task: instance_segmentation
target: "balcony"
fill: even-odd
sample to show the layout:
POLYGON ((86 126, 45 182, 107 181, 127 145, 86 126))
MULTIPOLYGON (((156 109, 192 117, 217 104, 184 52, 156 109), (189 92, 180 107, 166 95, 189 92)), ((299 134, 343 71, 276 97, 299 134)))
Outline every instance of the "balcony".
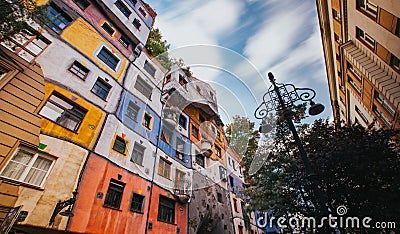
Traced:
POLYGON ((187 191, 184 190, 186 189, 174 189, 174 191, 173 195, 178 202, 182 204, 185 204, 189 202, 189 200, 191 197, 187 191))

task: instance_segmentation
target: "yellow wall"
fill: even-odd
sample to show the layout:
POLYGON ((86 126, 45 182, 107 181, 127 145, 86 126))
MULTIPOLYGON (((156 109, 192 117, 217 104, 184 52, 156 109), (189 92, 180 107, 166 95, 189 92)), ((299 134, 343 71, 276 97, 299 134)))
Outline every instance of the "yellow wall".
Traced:
POLYGON ((107 71, 112 75, 118 80, 122 78, 123 72, 127 63, 127 62, 123 55, 119 53, 117 49, 114 47, 98 33, 96 29, 91 26, 80 17, 73 22, 63 31, 61 35, 64 39, 75 47, 90 58, 100 67, 107 71), (98 59, 94 52, 99 48, 102 43, 106 44, 110 48, 111 48, 116 55, 121 59, 119 68, 115 71, 111 69, 107 66, 102 63, 100 59, 98 59))
POLYGON ((65 90, 50 83, 45 83, 45 100, 47 100, 50 95, 54 90, 58 92, 64 96, 72 100, 71 97, 74 96, 78 99, 73 102, 88 110, 84 119, 79 128, 77 133, 71 131, 45 118, 42 118, 41 131, 42 133, 70 140, 77 143, 82 146, 91 149, 93 146, 99 134, 102 125, 105 118, 105 113, 98 108, 87 102, 81 98, 77 95, 65 90))

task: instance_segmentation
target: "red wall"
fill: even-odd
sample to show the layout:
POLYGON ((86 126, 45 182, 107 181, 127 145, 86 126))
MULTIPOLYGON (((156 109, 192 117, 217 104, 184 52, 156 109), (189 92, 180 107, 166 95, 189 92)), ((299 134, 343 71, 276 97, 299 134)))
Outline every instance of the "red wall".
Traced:
MULTIPOLYGON (((115 165, 109 162, 105 159, 91 153, 81 181, 79 187, 77 198, 73 211, 74 215, 70 220, 69 230, 74 232, 95 233, 144 233, 146 221, 147 210, 149 202, 149 191, 147 191, 150 186, 150 182, 115 165), (106 207, 103 206, 110 180, 115 179, 125 184, 123 196, 119 210, 106 207), (143 213, 137 213, 129 210, 131 201, 131 197, 133 192, 142 194, 145 198, 143 213), (103 192, 103 197, 98 199, 97 195, 99 192, 103 192), (117 179, 120 174, 120 180, 117 179)), ((187 205, 182 205, 176 202, 175 211, 175 224, 171 224, 157 221, 158 209, 158 202, 160 195, 168 196, 169 192, 155 185, 153 187, 153 197, 151 205, 149 222, 153 222, 153 229, 148 233, 176 233, 177 226, 181 228, 180 233, 186 233, 187 217, 187 205)), ((173 199, 171 193, 169 198, 173 199)))

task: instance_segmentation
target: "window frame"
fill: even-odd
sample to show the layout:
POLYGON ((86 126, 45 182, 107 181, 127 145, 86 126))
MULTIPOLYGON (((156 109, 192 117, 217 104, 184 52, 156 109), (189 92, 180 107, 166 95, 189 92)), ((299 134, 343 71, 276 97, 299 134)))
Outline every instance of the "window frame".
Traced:
POLYGON ((145 196, 137 193, 132 193, 131 201, 130 206, 130 211, 133 212, 140 213, 144 213, 143 210, 143 209, 145 202, 145 196), (141 198, 141 201, 139 202, 136 200, 134 201, 135 198, 141 198), (136 204, 138 208, 140 205, 140 209, 134 209, 137 208, 132 206, 135 204, 136 204))
POLYGON ((170 179, 171 173, 171 168, 172 163, 168 161, 163 158, 160 157, 158 165, 158 175, 159 175, 165 178, 170 179))
POLYGON ((60 126, 64 127, 64 128, 76 133, 77 133, 87 114, 88 110, 87 110, 69 99, 63 95, 55 91, 54 90, 50 96, 49 94, 49 96, 39 112, 39 115, 55 123, 60 126), (48 103, 59 108, 60 109, 64 110, 57 119, 57 120, 50 119, 50 117, 48 116, 43 115, 42 111, 43 111, 45 107, 50 108, 48 109, 55 110, 47 106, 48 103), (74 129, 72 129, 65 125, 59 122, 66 120, 71 120, 71 118, 65 117, 69 115, 73 115, 78 121, 74 129), (72 107, 74 108, 68 109, 50 98, 54 96, 59 99, 68 105, 74 106, 72 107), (76 108, 76 111, 80 112, 81 116, 80 116, 69 110, 74 110, 72 109, 76 108))
POLYGON ((180 125, 183 129, 187 130, 187 128, 188 118, 184 115, 181 113, 179 117, 178 124, 179 122, 179 127, 180 125), (182 119, 182 123, 181 121, 182 119))
POLYGON ((115 30, 109 22, 106 21, 102 23, 101 27, 108 35, 112 37, 115 33, 116 32, 115 30))
POLYGON ((140 20, 137 18, 136 18, 132 21, 132 25, 138 30, 140 30, 141 24, 140 20))
POLYGON ((96 55, 97 58, 101 61, 108 67, 114 71, 118 71, 118 67, 121 61, 121 59, 117 56, 112 53, 109 48, 103 45, 96 55), (114 62, 116 62, 115 65, 114 67, 114 62), (109 62, 111 61, 112 63, 109 62))
POLYGON ((47 13, 46 15, 47 19, 45 22, 48 26, 56 32, 56 33, 61 34, 64 30, 67 27, 72 23, 73 19, 66 12, 62 10, 62 8, 53 2, 51 2, 47 7, 47 13), (55 24, 56 21, 62 22, 59 24, 55 24), (49 13, 52 13, 51 18, 50 17, 49 13), (54 12, 53 13, 51 9, 48 8, 52 8, 54 12))
POLYGON ((120 13, 124 14, 128 19, 129 17, 132 13, 132 11, 121 1, 123 0, 118 0, 113 4, 122 12, 120 13))
POLYGON ((145 147, 141 144, 137 142, 135 142, 134 145, 131 155, 131 161, 139 165, 143 165, 143 161, 145 153, 146 147, 145 147), (139 159, 136 153, 135 155, 135 152, 138 153, 139 153, 139 159), (138 158, 139 160, 134 160, 138 158))
POLYGON ((400 72, 400 59, 396 56, 393 54, 391 54, 390 63, 391 67, 395 69, 398 72, 400 72))
POLYGON ((146 82, 140 75, 138 75, 135 83, 134 88, 138 91, 144 96, 148 99, 151 100, 151 96, 153 91, 153 87, 146 82))
POLYGON ((126 155, 128 147, 128 141, 126 140, 122 137, 118 135, 117 134, 114 138, 112 145, 112 150, 121 154, 126 155), (119 143, 117 143, 118 142, 122 143, 123 140, 124 146, 123 153, 121 149, 115 148, 117 147, 115 146, 120 147, 119 143), (116 142, 117 144, 116 146, 116 142))
POLYGON ((103 206, 106 207, 116 209, 120 209, 120 208, 122 201, 123 193, 125 188, 125 184, 113 179, 111 179, 109 184, 103 206), (115 193, 113 195, 113 196, 118 196, 113 198, 118 200, 116 201, 108 201, 108 199, 113 199, 109 197, 111 196, 111 192, 115 193), (113 184, 115 186, 114 188, 110 186, 113 184), (110 203, 115 202, 117 203, 115 204, 110 204, 110 203), (110 202, 109 204, 108 204, 105 203, 110 202), (120 192, 118 189, 119 186, 120 192), (122 190, 121 188, 122 186, 122 190))
POLYGON ((90 6, 90 3, 86 0, 72 0, 80 9, 84 11, 86 8, 90 6))
POLYGON ((356 8, 367 15, 369 17, 375 20, 378 18, 378 5, 368 0, 357 0, 356 3, 356 8))
POLYGON ((219 146, 215 145, 215 153, 220 159, 222 156, 222 150, 219 146))
POLYGON ((373 38, 363 30, 360 28, 356 26, 356 38, 362 42, 365 45, 372 50, 376 49, 375 48, 376 42, 377 41, 373 38))
POLYGON ((128 49, 131 43, 129 42, 128 38, 123 35, 122 34, 118 40, 124 47, 128 49))
POLYGON ((185 189, 185 183, 186 173, 178 169, 177 168, 175 174, 174 189, 176 189, 180 191, 184 191, 185 189))
POLYGON ((81 63, 76 60, 74 60, 74 61, 71 65, 68 70, 72 73, 80 78, 80 79, 85 80, 90 71, 88 68, 81 63))
POLYGON ((24 145, 19 145, 5 165, 0 172, 0 177, 9 179, 10 180, 17 181, 23 184, 43 188, 47 179, 51 172, 56 162, 57 158, 41 153, 41 152, 24 145), (34 183, 25 181, 29 175, 31 171, 35 170, 39 170, 43 171, 43 169, 33 167, 39 158, 42 158, 51 162, 39 184, 34 183), (12 163, 25 166, 22 171, 18 176, 18 178, 9 177, 2 174, 5 173, 7 169, 12 163), (20 151, 24 151, 31 154, 33 156, 29 159, 29 163, 24 164, 15 160, 14 160, 17 155, 20 151))
POLYGON ((185 141, 184 141, 178 137, 177 136, 175 143, 175 148, 176 158, 180 159, 182 162, 184 159, 184 155, 185 141), (182 153, 179 148, 181 145, 182 149, 182 153), (180 143, 182 144, 179 144, 180 143))
POLYGON ((142 126, 149 130, 153 129, 152 128, 152 122, 153 118, 149 113, 145 112, 144 113, 142 122, 142 126))
POLYGON ((155 76, 156 70, 155 66, 152 64, 147 60, 146 60, 143 67, 146 72, 153 77, 155 76))
POLYGON ((91 91, 93 93, 97 96, 101 98, 102 100, 106 101, 108 96, 110 92, 112 87, 109 83, 102 79, 103 78, 98 77, 98 78, 92 88, 91 91), (105 96, 102 96, 104 92, 105 92, 105 96))
POLYGON ((200 132, 198 127, 193 124, 192 123, 191 130, 191 135, 197 139, 199 140, 200 136, 200 132))
POLYGON ((124 115, 125 116, 135 122, 139 122, 137 120, 139 115, 140 107, 134 103, 134 102, 130 100, 126 108, 124 115), (131 114, 132 113, 134 114, 131 114))
POLYGON ((175 222, 175 217, 176 213, 175 210, 176 202, 173 200, 164 196, 160 195, 159 201, 158 210, 157 220, 163 222, 174 224, 175 222), (171 216, 169 218, 167 214, 164 214, 167 215, 166 217, 160 217, 164 215, 160 212, 164 212, 165 211, 173 214, 169 214, 171 216))

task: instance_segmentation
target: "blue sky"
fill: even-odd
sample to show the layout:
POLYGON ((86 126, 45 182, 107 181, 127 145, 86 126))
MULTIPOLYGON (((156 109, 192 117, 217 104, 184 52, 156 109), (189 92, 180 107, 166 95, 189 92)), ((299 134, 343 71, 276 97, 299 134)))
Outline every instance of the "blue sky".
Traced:
MULTIPOLYGON (((253 112, 260 103, 263 95, 269 87, 266 77, 268 72, 272 72, 278 82, 292 83, 299 87, 310 87, 317 91, 316 102, 324 103, 326 110, 318 117, 329 118, 332 114, 329 98, 329 94, 324 64, 315 0, 189 0, 185 1, 159 0, 146 0, 158 14, 155 25, 160 29, 164 37, 171 45, 171 55, 177 58, 181 57, 194 73, 197 78, 210 82, 217 92, 218 103, 222 119, 225 123, 229 123, 233 115, 247 116, 254 121, 253 112)), ((313 121, 310 117, 307 122, 313 121)))

